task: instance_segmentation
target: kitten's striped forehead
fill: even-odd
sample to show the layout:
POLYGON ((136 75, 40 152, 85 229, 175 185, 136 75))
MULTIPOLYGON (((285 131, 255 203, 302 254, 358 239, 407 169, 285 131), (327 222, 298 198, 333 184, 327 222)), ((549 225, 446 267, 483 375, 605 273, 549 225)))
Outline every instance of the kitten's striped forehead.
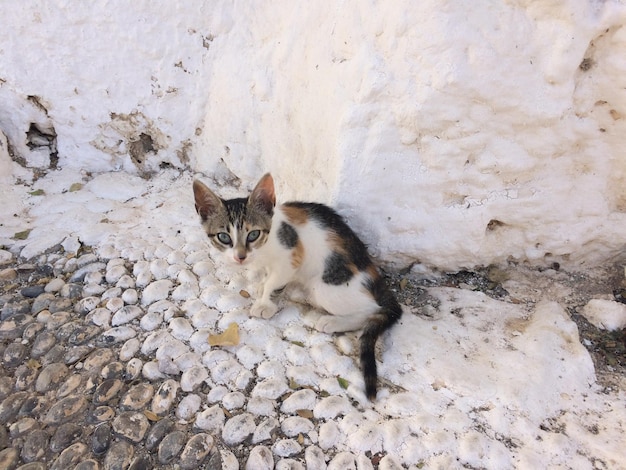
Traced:
POLYGON ((248 198, 237 198, 233 199, 224 201, 224 203, 227 213, 229 222, 231 223, 236 230, 241 230, 244 225, 244 221, 246 217, 248 198))

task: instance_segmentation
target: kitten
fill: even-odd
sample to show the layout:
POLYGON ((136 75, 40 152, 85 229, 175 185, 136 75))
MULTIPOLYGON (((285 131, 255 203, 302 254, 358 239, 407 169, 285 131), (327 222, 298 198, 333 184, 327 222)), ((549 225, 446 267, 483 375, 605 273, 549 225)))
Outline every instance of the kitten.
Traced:
POLYGON ((267 274, 261 296, 253 305, 250 312, 252 316, 270 318, 276 313, 277 307, 270 298, 273 292, 293 283, 303 287, 307 293, 307 302, 328 312, 316 321, 315 328, 328 334, 363 329, 360 341, 360 357, 367 398, 373 401, 376 397, 377 385, 377 371, 375 359, 375 345, 378 337, 398 321, 403 311, 368 254, 366 247, 340 216, 332 209, 322 204, 299 202, 288 202, 277 207, 273 180, 270 174, 265 174, 248 197, 225 200, 217 196, 205 185, 196 179, 193 184, 196 209, 201 218, 203 226, 212 244, 238 265, 254 264, 265 268, 267 274))

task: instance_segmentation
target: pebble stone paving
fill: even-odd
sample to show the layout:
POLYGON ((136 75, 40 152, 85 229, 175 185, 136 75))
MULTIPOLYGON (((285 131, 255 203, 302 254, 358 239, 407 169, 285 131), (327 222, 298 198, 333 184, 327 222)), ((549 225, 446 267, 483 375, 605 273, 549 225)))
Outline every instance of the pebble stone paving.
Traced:
POLYGON ((0 251, 0 469, 38 470, 145 469, 335 469, 402 468, 387 456, 367 453, 358 455, 333 449, 339 430, 333 418, 356 412, 359 405, 340 393, 332 393, 337 379, 319 377, 306 367, 307 357, 299 340, 308 332, 302 327, 294 328, 280 344, 211 348, 206 339, 211 332, 225 329, 228 322, 246 317, 250 300, 243 289, 215 287, 214 267, 203 244, 191 246, 170 239, 150 250, 105 245, 94 251, 72 238, 26 262, 5 249, 0 251), (288 353, 291 367, 271 357, 272 348, 288 353))

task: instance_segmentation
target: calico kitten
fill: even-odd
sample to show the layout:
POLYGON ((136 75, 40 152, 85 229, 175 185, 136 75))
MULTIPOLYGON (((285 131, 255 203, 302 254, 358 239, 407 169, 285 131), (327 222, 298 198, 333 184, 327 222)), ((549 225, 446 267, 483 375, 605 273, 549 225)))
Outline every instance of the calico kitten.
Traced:
POLYGON ((367 398, 375 400, 377 388, 377 371, 375 359, 375 345, 378 337, 398 321, 403 311, 369 256, 365 245, 334 210, 322 204, 301 202, 288 202, 277 207, 273 180, 270 174, 265 174, 248 197, 224 200, 213 193, 206 185, 196 180, 193 184, 196 208, 211 243, 235 263, 241 265, 253 264, 265 268, 267 274, 261 296, 252 306, 250 315, 269 319, 276 313, 277 307, 270 298, 273 292, 295 282, 307 291, 307 302, 328 312, 316 321, 315 328, 328 334, 363 329, 360 341, 360 356, 367 398))

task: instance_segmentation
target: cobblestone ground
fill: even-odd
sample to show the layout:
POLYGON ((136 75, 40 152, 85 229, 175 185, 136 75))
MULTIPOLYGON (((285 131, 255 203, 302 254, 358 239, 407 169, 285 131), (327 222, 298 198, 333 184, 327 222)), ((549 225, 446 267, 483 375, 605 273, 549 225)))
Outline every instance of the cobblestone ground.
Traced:
MULTIPOLYGON (((148 262, 125 259, 112 249, 110 255, 100 256, 80 248, 78 256, 66 255, 61 247, 24 264, 5 252, 0 277, 0 359, 0 469, 162 469, 311 468, 333 468, 376 468, 385 456, 332 451, 333 437, 337 432, 333 424, 325 425, 319 418, 331 418, 355 410, 350 400, 307 385, 307 377, 286 376, 282 363, 264 359, 252 348, 240 348, 236 355, 224 347, 209 351, 207 336, 217 321, 217 312, 198 303, 183 303, 191 290, 198 294, 199 276, 212 267, 205 256, 162 247, 164 257, 148 262)), ((215 300, 231 309, 250 302, 244 292, 215 300)), ((296 356, 302 345, 296 339, 287 341, 296 356)))

